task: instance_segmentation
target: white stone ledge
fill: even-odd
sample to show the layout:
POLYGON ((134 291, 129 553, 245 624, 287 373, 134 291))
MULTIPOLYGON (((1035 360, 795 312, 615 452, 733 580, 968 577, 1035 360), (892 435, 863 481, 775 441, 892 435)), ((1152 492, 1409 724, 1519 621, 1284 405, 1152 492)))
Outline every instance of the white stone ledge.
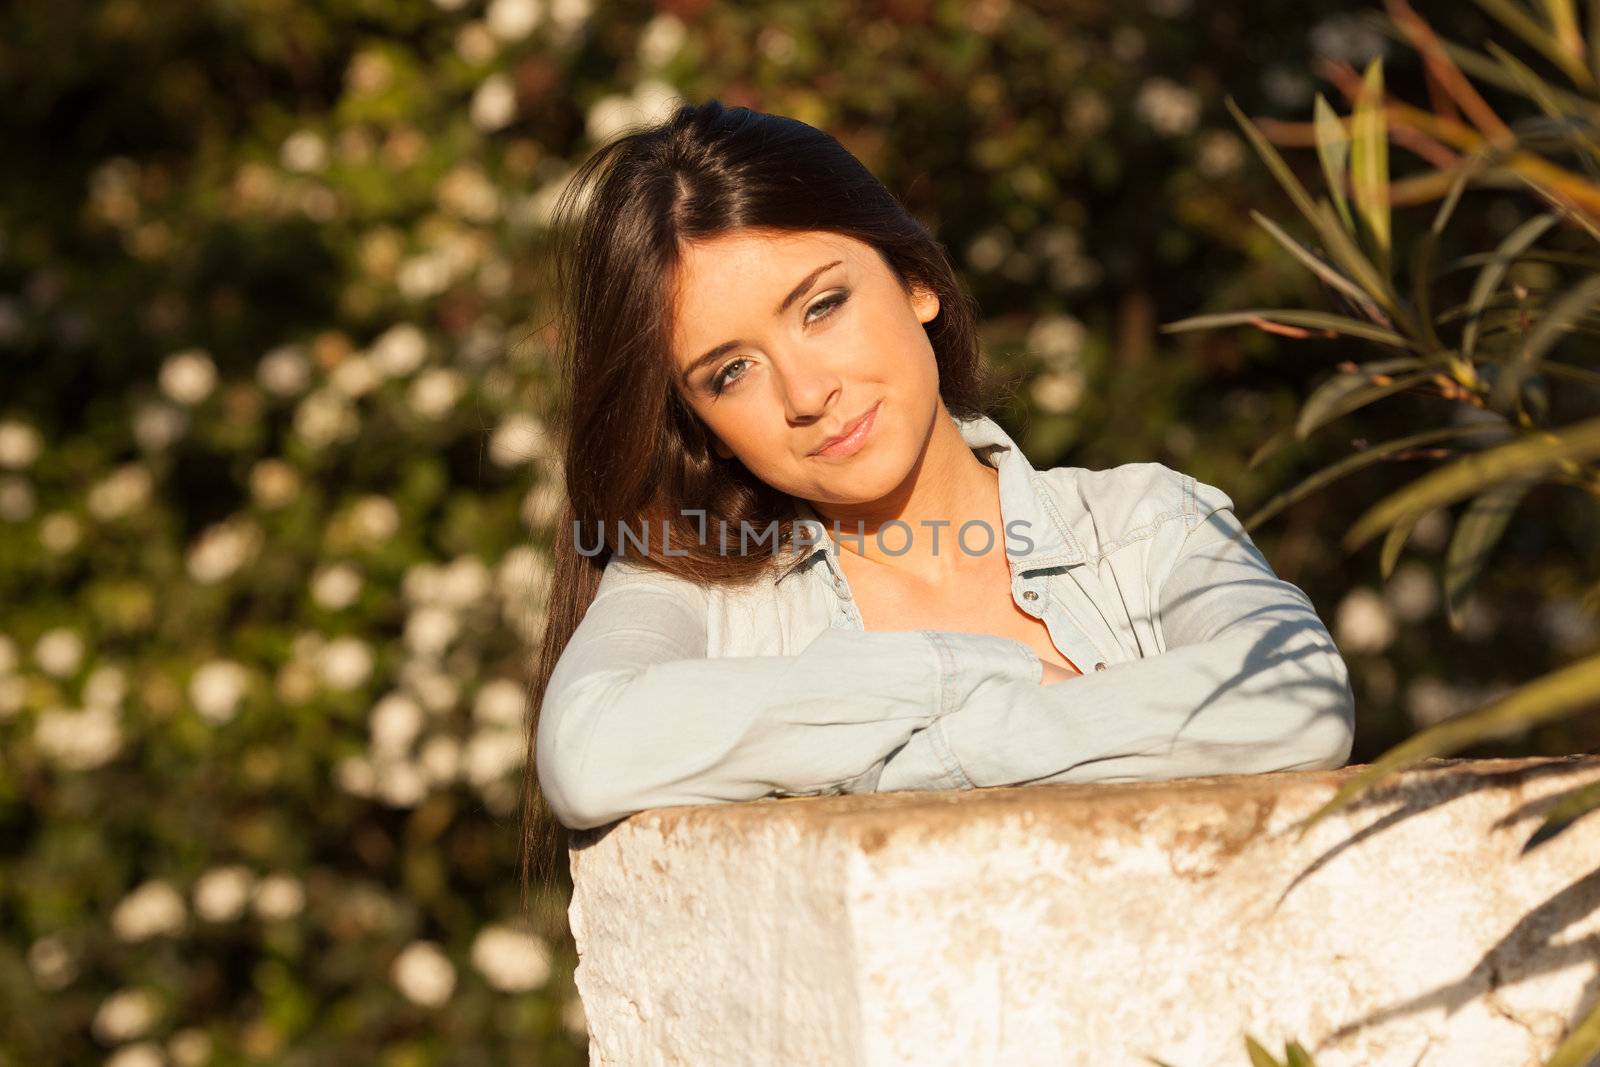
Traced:
POLYGON ((1600 756, 1548 759, 1430 761, 1318 825, 1300 842, 1284 830, 1325 802, 1358 768, 1164 781, 790 799, 658 809, 574 837, 571 922, 581 957, 576 978, 589 1023, 594 1067, 730 1066, 1149 1065, 1148 1054, 1178 1067, 1247 1067, 1246 1032, 1280 1055, 1286 1039, 1300 1040, 1323 1067, 1534 1067, 1600 997, 1600 812, 1525 855, 1518 854, 1557 792, 1600 779, 1600 756))

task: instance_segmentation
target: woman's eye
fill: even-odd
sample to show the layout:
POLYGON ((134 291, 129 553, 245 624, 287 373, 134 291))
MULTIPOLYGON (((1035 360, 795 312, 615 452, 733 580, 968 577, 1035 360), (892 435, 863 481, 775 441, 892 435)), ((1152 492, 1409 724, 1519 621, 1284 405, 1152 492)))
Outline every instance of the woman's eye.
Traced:
MULTIPOLYGON (((849 290, 843 290, 820 300, 807 309, 805 322, 809 325, 828 317, 849 298, 849 290)), ((732 384, 737 384, 738 374, 729 377, 729 370, 747 362, 745 358, 741 357, 733 360, 723 366, 708 382, 713 396, 720 395, 732 384)))

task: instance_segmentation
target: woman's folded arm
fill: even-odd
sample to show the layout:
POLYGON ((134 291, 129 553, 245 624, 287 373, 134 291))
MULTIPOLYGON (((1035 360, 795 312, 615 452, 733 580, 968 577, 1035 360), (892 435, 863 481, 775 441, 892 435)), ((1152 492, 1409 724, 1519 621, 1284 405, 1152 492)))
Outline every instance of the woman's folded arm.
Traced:
POLYGON ((1240 526, 1227 496, 1217 488, 1196 482, 1202 517, 1187 533, 1157 596, 1166 651, 1044 687, 1009 684, 982 705, 961 709, 923 727, 884 765, 878 790, 965 788, 1031 782, 1118 781, 1340 767, 1348 760, 1353 741, 1353 699, 1345 663, 1306 594, 1277 575, 1240 526))
POLYGON ((1026 643, 994 635, 932 631, 867 632, 827 629, 799 654, 707 658, 704 591, 692 584, 636 575, 603 584, 556 664, 541 707, 535 750, 540 788, 557 819, 570 828, 594 827, 646 808, 796 795, 873 791, 885 760, 923 726, 960 708, 983 708, 1010 685, 1038 687, 1042 666, 1026 643))

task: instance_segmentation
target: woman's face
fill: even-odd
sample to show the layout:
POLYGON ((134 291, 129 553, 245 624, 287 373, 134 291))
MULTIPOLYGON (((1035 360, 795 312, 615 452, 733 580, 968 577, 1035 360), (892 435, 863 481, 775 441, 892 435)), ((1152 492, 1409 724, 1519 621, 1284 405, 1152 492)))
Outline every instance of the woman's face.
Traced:
POLYGON ((775 234, 745 230, 685 246, 677 281, 674 351, 678 391, 712 434, 719 455, 736 457, 752 474, 779 491, 814 502, 861 503, 881 499, 901 485, 925 448, 940 403, 936 359, 923 325, 939 313, 938 296, 920 290, 909 297, 872 245, 826 231, 775 234), (847 453, 817 451, 871 411, 867 434, 847 453))

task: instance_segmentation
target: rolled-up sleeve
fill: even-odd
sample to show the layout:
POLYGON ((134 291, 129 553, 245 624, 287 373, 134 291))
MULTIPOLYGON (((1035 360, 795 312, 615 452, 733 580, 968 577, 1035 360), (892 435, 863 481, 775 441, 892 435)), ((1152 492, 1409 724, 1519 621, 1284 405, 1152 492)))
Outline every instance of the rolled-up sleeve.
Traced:
POLYGON ((989 689, 983 698, 922 728, 882 768, 878 790, 946 788, 954 775, 962 785, 983 786, 1046 782, 1126 781, 1344 766, 1354 739, 1354 703, 1346 665, 1306 594, 1278 576, 1239 524, 1227 494, 1213 486, 1191 482, 1196 507, 1163 575, 1156 576, 1159 619, 1165 651, 1051 685, 1029 687, 1017 682, 989 689))

